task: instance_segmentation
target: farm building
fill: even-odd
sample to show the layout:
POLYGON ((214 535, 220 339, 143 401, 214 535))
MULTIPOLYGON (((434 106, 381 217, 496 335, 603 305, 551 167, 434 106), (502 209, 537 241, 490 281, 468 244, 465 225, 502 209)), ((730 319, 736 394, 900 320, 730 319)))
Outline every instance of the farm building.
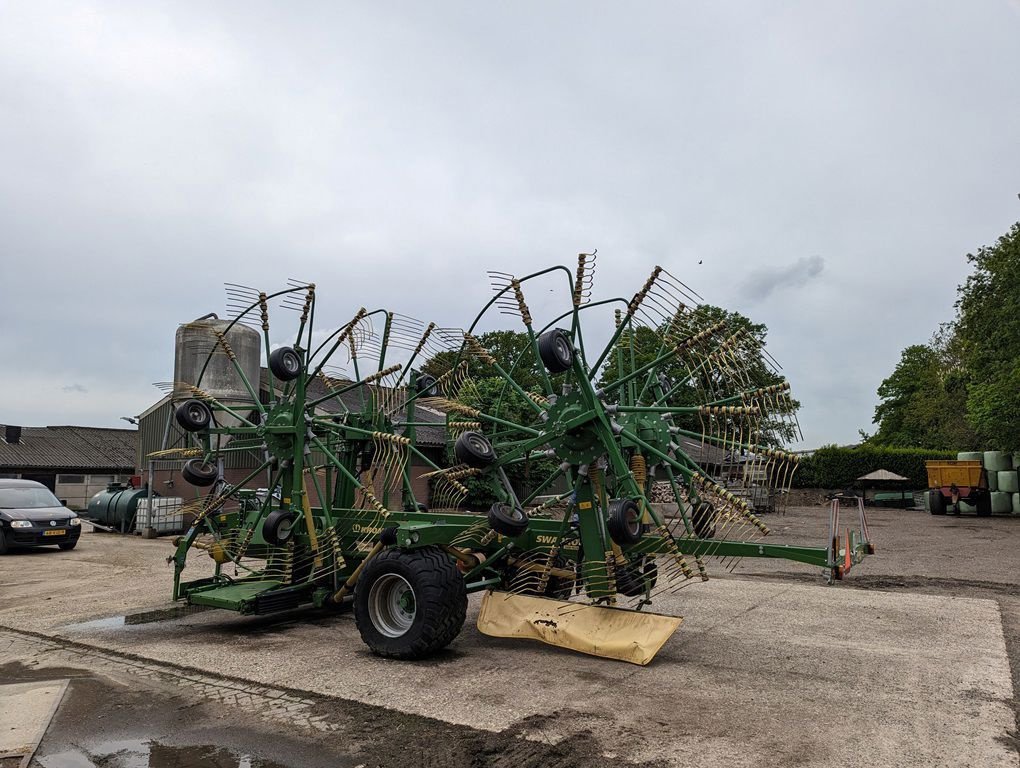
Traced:
POLYGON ((128 483, 135 474, 138 437, 137 430, 72 426, 25 427, 12 425, 0 425, 0 478, 19 478, 37 481, 48 487, 66 506, 76 510, 84 509, 90 497, 114 482, 128 483))
MULTIPOLYGON (((206 489, 191 486, 180 476, 181 460, 150 459, 151 453, 194 446, 192 436, 181 429, 174 418, 174 406, 168 394, 138 416, 139 436, 136 459, 143 484, 147 483, 151 474, 154 490, 163 495, 193 498, 206 494, 206 489)), ((418 403, 415 407, 415 421, 435 423, 435 427, 417 426, 415 438, 417 448, 430 460, 441 466, 445 464, 446 433, 444 413, 418 403)), ((262 457, 257 450, 225 454, 223 476, 230 483, 240 483, 262 464, 262 457)), ((334 399, 326 399, 318 407, 319 413, 329 416, 345 409, 360 410, 362 406, 362 393, 356 389, 341 395, 342 405, 334 399)), ((411 457, 412 485, 416 499, 428 504, 429 494, 428 479, 422 476, 432 469, 417 457, 411 457)), ((268 371, 262 368, 259 398, 264 404, 270 401, 268 371)), ((321 382, 316 380, 309 385, 309 398, 319 398, 328 394, 321 382)), ((249 487, 265 487, 269 482, 268 474, 261 474, 245 484, 249 487)), ((377 488, 377 495, 382 499, 383 489, 377 488)))

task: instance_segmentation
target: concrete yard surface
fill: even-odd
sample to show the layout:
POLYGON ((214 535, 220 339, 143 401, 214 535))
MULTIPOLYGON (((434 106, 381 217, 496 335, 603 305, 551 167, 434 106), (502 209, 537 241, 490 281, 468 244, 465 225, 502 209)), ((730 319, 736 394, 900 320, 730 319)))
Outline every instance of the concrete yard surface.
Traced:
POLYGON ((21 758, 22 762, 32 756, 43 737, 67 687, 67 680, 58 680, 12 683, 0 680, 0 757, 13 762, 15 758, 21 758))
MULTIPOLYGON (((472 597, 466 628, 447 651, 426 662, 406 663, 375 658, 362 644, 350 613, 300 612, 255 618, 208 610, 143 624, 122 624, 117 617, 167 606, 171 574, 165 563, 167 542, 89 534, 73 553, 31 553, 0 559, 0 623, 26 642, 56 642, 62 654, 34 653, 25 662, 38 673, 103 656, 153 664, 179 675, 199 674, 297 692, 322 719, 310 739, 346 755, 340 733, 369 727, 385 713, 400 713, 409 732, 483 741, 485 732, 535 744, 535 765, 908 766, 1017 766, 1015 703, 1011 669, 1012 629, 1004 633, 1003 606, 1015 609, 1016 571, 979 563, 984 586, 967 597, 963 588, 854 588, 854 579, 905 581, 918 549, 954 551, 950 538, 962 535, 917 513, 890 510, 871 513, 879 551, 839 586, 825 587, 816 570, 778 562, 742 561, 734 576, 694 584, 656 602, 655 611, 686 617, 681 628, 648 667, 593 658, 530 642, 486 638, 474 628, 479 598, 472 597), (77 601, 46 588, 56 562, 77 601), (572 750, 590 749, 583 760, 570 762, 572 750)), ((824 510, 805 508, 769 520, 789 544, 824 529, 824 510)), ((1020 531, 1020 519, 970 520, 965 525, 989 525, 1004 553, 1020 531)), ((471 765, 503 765, 496 754, 473 756, 471 765)), ((500 753, 512 754, 512 743, 501 741, 500 753)))

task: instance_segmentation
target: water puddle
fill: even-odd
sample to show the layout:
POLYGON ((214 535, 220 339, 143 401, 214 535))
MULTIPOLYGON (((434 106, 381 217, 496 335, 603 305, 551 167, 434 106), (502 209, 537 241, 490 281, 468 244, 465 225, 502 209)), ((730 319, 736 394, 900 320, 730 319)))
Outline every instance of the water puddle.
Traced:
POLYGON ((125 624, 125 616, 120 615, 91 620, 89 621, 65 625, 60 629, 81 630, 86 631, 112 629, 123 627, 125 624))
POLYGON ((179 746, 162 744, 155 741, 113 741, 96 745, 87 752, 83 750, 70 750, 36 757, 36 762, 43 768, 289 768, 281 764, 213 745, 195 745, 179 746))
POLYGON ((105 617, 87 621, 63 625, 60 629, 76 631, 87 631, 106 630, 173 620, 209 610, 208 606, 193 606, 183 605, 138 612, 130 614, 105 617))

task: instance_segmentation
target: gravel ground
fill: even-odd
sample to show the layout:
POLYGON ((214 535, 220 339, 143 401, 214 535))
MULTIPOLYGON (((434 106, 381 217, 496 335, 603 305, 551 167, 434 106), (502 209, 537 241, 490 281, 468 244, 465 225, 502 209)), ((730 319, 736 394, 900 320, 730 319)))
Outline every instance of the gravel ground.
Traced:
MULTIPOLYGON (((683 626, 648 668, 586 657, 534 644, 483 638, 472 625, 478 602, 474 600, 466 629, 446 653, 424 664, 380 661, 365 650, 349 615, 307 613, 245 618, 212 610, 150 624, 118 626, 117 615, 166 607, 171 579, 168 542, 89 534, 72 553, 24 553, 0 559, 0 622, 25 643, 55 641, 63 656, 46 650, 5 656, 31 670, 94 660, 97 653, 112 654, 110 663, 138 658, 168 669, 299 692, 309 703, 290 733, 308 732, 302 744, 369 765, 407 765, 406 750, 418 750, 419 764, 480 765, 559 765, 692 764, 735 765, 1018 765, 1014 690, 1020 690, 1020 593, 1015 550, 1020 518, 936 518, 914 511, 876 510, 868 513, 878 552, 835 587, 825 587, 817 569, 779 561, 743 560, 730 575, 688 588, 656 605, 661 612, 686 616, 683 626), (373 752, 367 745, 396 733, 403 752, 373 752)), ((827 509, 804 506, 767 519, 778 542, 817 545, 826 537, 827 509)), ((262 698, 231 702, 228 710, 252 708, 245 728, 266 720, 262 698)))

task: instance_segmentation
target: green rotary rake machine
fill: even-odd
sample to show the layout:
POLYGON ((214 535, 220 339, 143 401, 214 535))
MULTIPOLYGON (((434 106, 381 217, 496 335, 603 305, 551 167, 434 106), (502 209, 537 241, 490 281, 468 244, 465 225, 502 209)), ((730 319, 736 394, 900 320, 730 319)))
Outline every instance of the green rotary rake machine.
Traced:
POLYGON ((437 328, 387 311, 362 309, 327 333, 313 330, 317 309, 315 285, 293 284, 273 295, 230 285, 231 319, 205 318, 180 327, 173 394, 176 420, 191 443, 158 456, 182 459, 184 480, 207 491, 189 507, 194 520, 175 548, 174 598, 248 614, 352 604, 361 639, 377 654, 406 660, 426 657, 453 642, 465 622, 469 592, 483 592, 477 627, 488 635, 530 638, 592 654, 646 664, 682 621, 652 612, 656 597, 708 578, 710 563, 730 567, 741 557, 783 558, 817 566, 833 581, 873 551, 863 517, 859 531, 841 531, 834 517, 826 546, 815 548, 766 543, 767 526, 755 511, 755 498, 782 499, 798 460, 780 446, 798 432, 788 384, 770 367, 759 338, 728 315, 708 312, 691 290, 658 266, 632 297, 592 299, 594 254, 581 254, 575 269, 559 265, 523 277, 491 272, 494 295, 466 330, 437 328), (510 314, 520 326, 514 355, 492 353, 477 331, 510 314), (564 297, 565 311, 537 323, 525 297, 533 287, 545 299, 551 289, 564 297), (278 303, 297 312, 296 330, 285 345, 270 330, 270 306, 278 303), (421 450, 415 435, 438 420, 446 433, 448 461, 421 450), (212 557, 211 575, 184 581, 189 556, 212 557), (249 457, 248 470, 228 480, 223 469, 232 455, 249 457), (519 470, 524 466, 540 479, 522 484, 519 470), (412 477, 411 465, 426 468, 421 478, 412 477))

